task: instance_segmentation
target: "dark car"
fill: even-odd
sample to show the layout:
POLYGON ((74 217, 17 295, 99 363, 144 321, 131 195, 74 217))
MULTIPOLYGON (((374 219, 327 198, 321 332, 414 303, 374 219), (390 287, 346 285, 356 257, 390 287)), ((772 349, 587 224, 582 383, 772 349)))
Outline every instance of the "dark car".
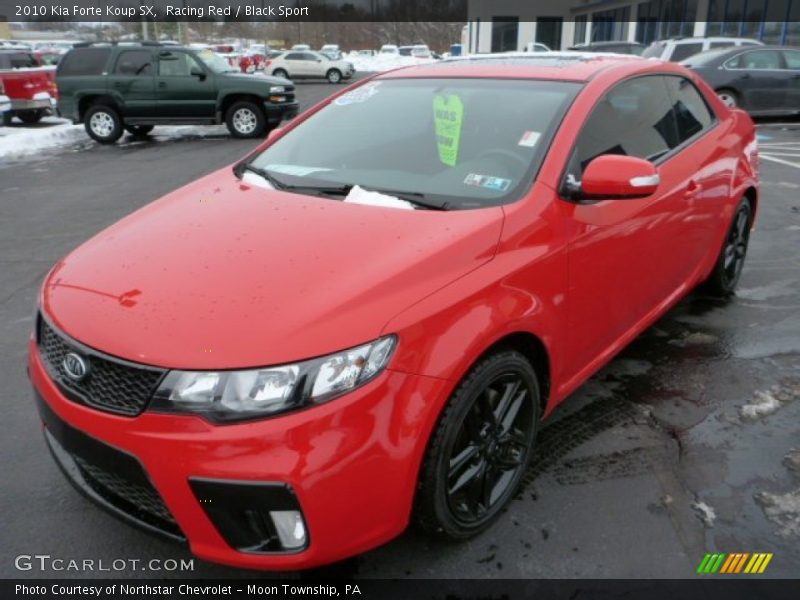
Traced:
POLYGON ((570 47, 569 50, 585 52, 604 52, 622 54, 641 55, 647 46, 636 42, 610 41, 604 41, 602 42, 595 42, 588 44, 580 44, 570 47))
POLYGON ((800 49, 780 46, 763 46, 755 48, 733 48, 710 51, 692 57, 682 62, 706 80, 729 107, 740 107, 752 114, 762 116, 800 114, 800 49))
POLYGON ((156 124, 214 124, 225 123, 233 136, 245 138, 262 136, 268 129, 277 126, 281 120, 297 114, 293 83, 285 79, 244 74, 212 51, 156 44, 86 44, 69 51, 59 64, 56 77, 60 93, 59 112, 76 123, 84 122, 88 135, 100 143, 114 143, 126 130, 135 135, 147 135, 156 124))

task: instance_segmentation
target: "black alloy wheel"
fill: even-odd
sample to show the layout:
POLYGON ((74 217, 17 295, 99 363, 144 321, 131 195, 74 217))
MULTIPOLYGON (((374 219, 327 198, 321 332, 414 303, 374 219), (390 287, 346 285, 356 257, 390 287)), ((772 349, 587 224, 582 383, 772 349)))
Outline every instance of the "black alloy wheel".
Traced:
POLYGON ((539 419, 540 397, 536 373, 525 357, 516 351, 510 350, 491 355, 477 364, 455 392, 443 414, 430 445, 420 480, 416 511, 417 521, 429 532, 453 539, 467 539, 486 529, 512 498, 520 483, 531 457, 539 419))
POLYGON ((707 281, 705 286, 710 293, 720 296, 728 296, 733 292, 740 279, 746 256, 749 243, 750 229, 752 218, 752 209, 749 200, 745 198, 740 202, 735 213, 713 272, 707 281))

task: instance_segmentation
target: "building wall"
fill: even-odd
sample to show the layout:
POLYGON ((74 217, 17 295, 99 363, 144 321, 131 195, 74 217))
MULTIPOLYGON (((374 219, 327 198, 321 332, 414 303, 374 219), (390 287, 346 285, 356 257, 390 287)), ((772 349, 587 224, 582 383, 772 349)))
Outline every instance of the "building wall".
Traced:
POLYGON ((760 39, 766 43, 800 45, 800 0, 468 0, 468 24, 465 47, 470 53, 492 51, 493 17, 514 17, 519 18, 517 50, 523 50, 528 42, 541 41, 541 22, 536 22, 543 17, 561 17, 561 43, 554 50, 565 49, 577 43, 588 43, 594 40, 615 40, 638 41, 646 44, 658 39, 682 36, 720 35, 760 39))

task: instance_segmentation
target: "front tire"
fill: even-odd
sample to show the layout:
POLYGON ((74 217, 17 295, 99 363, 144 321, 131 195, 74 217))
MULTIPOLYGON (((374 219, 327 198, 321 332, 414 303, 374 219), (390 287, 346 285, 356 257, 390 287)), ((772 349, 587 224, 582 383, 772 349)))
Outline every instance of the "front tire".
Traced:
POLYGON ((230 132, 234 137, 241 138, 253 138, 263 136, 266 129, 266 119, 262 110, 255 103, 248 101, 236 102, 230 106, 226 113, 226 124, 230 132))
POLYGON ((336 84, 340 82, 342 78, 341 72, 337 69, 331 69, 326 73, 326 78, 329 83, 336 84))
POLYGON ((740 202, 735 213, 713 271, 704 286, 707 292, 715 296, 726 297, 733 293, 741 275, 749 243, 750 227, 752 220, 752 208, 748 198, 743 198, 740 202))
POLYGON ((421 471, 415 505, 415 520, 427 533, 453 540, 465 540, 482 532, 495 521, 514 496, 530 461, 540 416, 540 394, 536 372, 528 360, 516 350, 506 350, 493 353, 476 364, 454 392, 446 407, 432 436, 421 471))
POLYGON ((105 105, 94 105, 89 108, 84 118, 85 128, 89 136, 96 141, 102 144, 111 144, 115 142, 122 136, 123 130, 123 122, 117 111, 112 107, 105 105))

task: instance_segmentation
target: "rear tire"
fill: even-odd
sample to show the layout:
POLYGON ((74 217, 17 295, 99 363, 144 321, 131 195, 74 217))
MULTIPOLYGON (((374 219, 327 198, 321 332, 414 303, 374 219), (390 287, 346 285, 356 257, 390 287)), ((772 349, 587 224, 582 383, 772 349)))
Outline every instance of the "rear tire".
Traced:
POLYGON ((752 220, 752 208, 748 198, 743 198, 738 205, 713 271, 704 284, 705 291, 714 296, 726 297, 733 293, 741 275, 749 242, 750 228, 752 220))
POLYGON ((284 78, 284 79, 288 79, 288 73, 285 69, 278 68, 273 71, 272 75, 275 77, 284 78))
POLYGON ((98 104, 90 107, 86 113, 84 119, 85 128, 89 136, 100 144, 111 144, 115 142, 122 136, 123 130, 123 122, 117 111, 113 107, 106 105, 98 104))
POLYGON ((4 126, 11 126, 14 115, 11 111, 7 111, 3 113, 2 118, 2 122, 4 126))
POLYGON ((516 493, 531 458, 540 416, 541 405, 537 374, 525 356, 515 350, 501 350, 481 359, 463 380, 451 397, 431 438, 421 470, 414 510, 415 521, 428 533, 451 540, 466 540, 484 531, 497 519, 516 493))
POLYGON ((136 137, 145 137, 154 129, 154 125, 127 125, 124 129, 131 134, 136 137))
POLYGON ((253 102, 247 101, 239 101, 231 105, 226 112, 226 124, 230 132, 234 137, 241 138, 253 138, 263 136, 266 130, 266 119, 263 110, 253 102))
POLYGON ((722 88, 715 91, 724 104, 730 108, 738 108, 741 106, 741 102, 738 93, 732 89, 722 88))

